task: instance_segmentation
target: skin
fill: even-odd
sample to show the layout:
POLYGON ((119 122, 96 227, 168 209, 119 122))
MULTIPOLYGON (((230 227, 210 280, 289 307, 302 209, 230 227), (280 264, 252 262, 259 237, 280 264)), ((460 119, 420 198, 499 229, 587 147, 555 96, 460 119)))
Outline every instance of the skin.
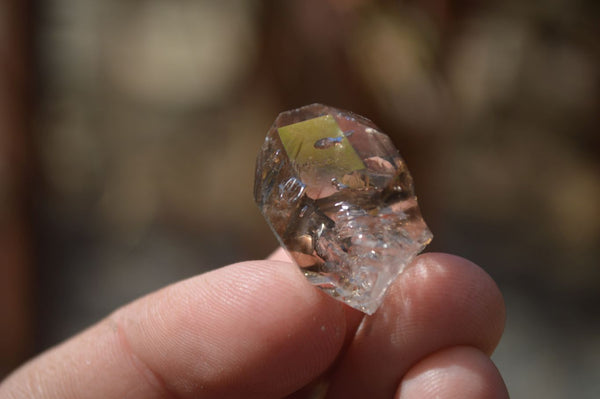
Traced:
POLYGON ((330 298, 310 285, 282 251, 278 251, 267 260, 238 263, 174 284, 125 306, 78 335, 38 356, 18 369, 0 385, 0 398, 129 398, 303 398, 329 387, 325 398, 509 398, 501 377, 489 357, 501 337, 505 319, 504 303, 497 286, 483 270, 465 259, 445 254, 423 254, 393 283, 381 308, 372 316, 366 316, 330 298))

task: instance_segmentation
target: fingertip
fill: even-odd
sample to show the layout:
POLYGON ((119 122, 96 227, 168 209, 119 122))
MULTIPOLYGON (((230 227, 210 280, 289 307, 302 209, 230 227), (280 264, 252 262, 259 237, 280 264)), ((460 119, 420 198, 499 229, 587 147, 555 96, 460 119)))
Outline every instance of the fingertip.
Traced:
POLYGON ((479 347, 484 353, 491 355, 500 340, 503 333, 506 320, 506 309, 502 293, 496 283, 486 271, 476 264, 469 260, 456 255, 441 253, 426 253, 418 256, 408 269, 400 277, 398 283, 392 286, 392 291, 404 291, 403 297, 409 296, 414 299, 422 294, 422 301, 430 304, 428 311, 434 312, 442 306, 456 310, 464 310, 464 314, 450 313, 448 315, 470 320, 469 324, 473 329, 470 337, 481 338, 466 343, 479 347), (429 289, 419 290, 425 286, 429 289), (426 297, 430 298, 429 302, 426 297))
POLYGON ((467 344, 474 346, 491 355, 503 333, 506 315, 503 297, 496 283, 483 269, 472 262, 459 256, 442 253, 426 253, 418 256, 390 287, 380 310, 370 318, 369 324, 380 325, 391 334, 392 341, 401 346, 408 341, 417 339, 420 344, 438 344, 438 348, 432 346, 429 350, 436 350, 445 345, 467 344))
POLYGON ((410 369, 404 377, 396 393, 396 399, 426 399, 430 398, 467 399, 505 399, 509 397, 505 384, 499 372, 489 357, 476 348, 467 346, 457 346, 436 352, 421 360, 410 369))

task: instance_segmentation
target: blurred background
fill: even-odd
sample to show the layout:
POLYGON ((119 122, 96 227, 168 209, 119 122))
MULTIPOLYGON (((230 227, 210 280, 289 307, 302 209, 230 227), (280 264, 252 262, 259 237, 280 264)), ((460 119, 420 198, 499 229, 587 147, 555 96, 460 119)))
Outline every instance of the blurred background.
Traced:
POLYGON ((165 285, 232 262, 266 256, 277 244, 252 201, 254 159, 269 127, 279 112, 317 101, 366 115, 391 136, 411 169, 425 219, 436 237, 428 250, 456 253, 477 262, 497 280, 509 307, 506 333, 494 356, 513 398, 597 398, 600 392, 600 267, 600 3, 593 0, 496 1, 438 0, 390 1, 346 0, 245 1, 241 0, 57 0, 33 1, 6 0, 0 3, 0 378, 28 358, 84 328, 126 302, 165 285))

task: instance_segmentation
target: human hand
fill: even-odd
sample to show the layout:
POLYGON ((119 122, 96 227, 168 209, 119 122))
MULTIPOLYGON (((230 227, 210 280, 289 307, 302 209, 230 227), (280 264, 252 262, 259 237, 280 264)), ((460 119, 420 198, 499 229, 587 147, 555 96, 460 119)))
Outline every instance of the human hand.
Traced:
POLYGON ((248 398, 313 397, 316 382, 330 385, 326 398, 507 398, 508 394, 501 377, 489 358, 502 333, 505 316, 503 300, 496 285, 482 269, 464 259, 444 254, 422 254, 392 284, 381 307, 373 316, 366 316, 332 299, 310 285, 282 251, 278 251, 269 260, 238 263, 175 284, 140 299, 116 311, 104 320, 58 346, 42 354, 17 370, 0 385, 0 398, 105 398, 248 398))

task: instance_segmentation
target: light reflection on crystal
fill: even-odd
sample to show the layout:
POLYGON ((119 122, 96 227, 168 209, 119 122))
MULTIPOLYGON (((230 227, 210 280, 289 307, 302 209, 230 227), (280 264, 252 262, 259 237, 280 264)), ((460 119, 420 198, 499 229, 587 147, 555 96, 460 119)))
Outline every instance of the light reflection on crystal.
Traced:
POLYGON ((280 242, 311 282, 332 296, 364 312, 373 314, 382 301, 385 291, 393 280, 431 240, 432 236, 421 216, 415 196, 411 177, 406 166, 388 136, 379 131, 369 120, 352 113, 318 104, 314 104, 280 114, 268 133, 257 160, 255 199, 261 211, 280 242))

